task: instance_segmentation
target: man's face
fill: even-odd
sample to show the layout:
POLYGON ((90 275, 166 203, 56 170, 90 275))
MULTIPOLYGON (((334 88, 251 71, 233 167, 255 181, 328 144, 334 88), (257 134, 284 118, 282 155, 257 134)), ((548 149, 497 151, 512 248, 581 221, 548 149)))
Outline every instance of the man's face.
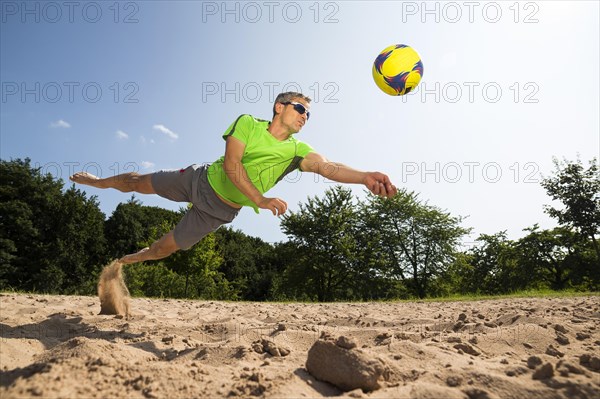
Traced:
POLYGON ((302 99, 298 98, 294 98, 288 103, 283 103, 283 109, 281 115, 283 124, 295 133, 299 132, 302 128, 308 119, 310 107, 309 103, 302 99))

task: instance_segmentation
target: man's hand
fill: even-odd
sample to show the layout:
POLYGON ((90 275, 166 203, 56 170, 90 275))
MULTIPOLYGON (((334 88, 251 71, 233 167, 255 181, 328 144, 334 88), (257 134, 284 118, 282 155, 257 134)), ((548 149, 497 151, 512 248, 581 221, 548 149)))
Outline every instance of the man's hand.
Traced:
POLYGON ((382 173, 378 172, 367 172, 364 178, 363 183, 373 194, 383 197, 391 198, 397 194, 397 189, 391 182, 388 176, 382 173))
POLYGON ((259 201, 257 202, 257 206, 262 209, 266 209, 271 210, 274 216, 278 216, 286 212, 288 206, 286 202, 281 199, 277 198, 268 198, 264 197, 259 201))

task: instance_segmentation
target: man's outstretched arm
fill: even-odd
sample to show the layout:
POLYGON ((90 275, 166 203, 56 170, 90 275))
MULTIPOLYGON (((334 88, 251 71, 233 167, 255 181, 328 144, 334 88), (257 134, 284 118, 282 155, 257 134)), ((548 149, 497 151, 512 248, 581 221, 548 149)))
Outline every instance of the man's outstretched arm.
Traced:
POLYGON ((363 184, 374 194, 385 197, 392 197, 397 194, 397 189, 391 182, 388 176, 380 172, 370 172, 360 171, 340 163, 330 161, 322 155, 314 152, 311 152, 305 157, 300 166, 302 171, 306 171, 316 173, 326 178, 340 183, 359 184, 363 184))

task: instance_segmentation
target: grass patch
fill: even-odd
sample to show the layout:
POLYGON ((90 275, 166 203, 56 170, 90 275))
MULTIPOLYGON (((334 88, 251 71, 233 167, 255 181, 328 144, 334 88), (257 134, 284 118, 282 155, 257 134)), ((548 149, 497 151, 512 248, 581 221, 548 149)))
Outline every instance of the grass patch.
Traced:
POLYGON ((466 301, 496 300, 501 299, 539 298, 562 298, 581 297, 600 296, 600 292, 584 292, 573 290, 568 290, 556 291, 548 289, 539 289, 535 290, 526 290, 513 292, 508 294, 488 295, 478 294, 452 295, 447 297, 431 298, 422 299, 423 301, 432 302, 443 302, 466 301))
MULTIPOLYGON (((259 303, 287 305, 300 304, 354 303, 358 304, 363 303, 403 303, 426 302, 462 302, 491 300, 512 299, 535 298, 561 298, 584 297, 591 297, 600 296, 600 292, 586 292, 571 290, 554 291, 549 289, 538 289, 536 290, 528 290, 518 291, 507 294, 490 295, 478 294, 467 294, 461 295, 457 294, 443 297, 396 299, 382 299, 367 301, 353 300, 344 300, 328 302, 320 302, 304 300, 282 300, 262 301, 259 303)), ((183 298, 163 296, 131 296, 135 298, 139 298, 163 300, 194 301, 203 302, 210 301, 230 303, 255 303, 258 301, 236 300, 202 299, 198 298, 183 298)), ((8 295, 12 294, 21 295, 29 295, 60 296, 69 295, 97 297, 97 295, 71 294, 55 294, 18 290, 9 288, 0 290, 0 294, 8 295)))

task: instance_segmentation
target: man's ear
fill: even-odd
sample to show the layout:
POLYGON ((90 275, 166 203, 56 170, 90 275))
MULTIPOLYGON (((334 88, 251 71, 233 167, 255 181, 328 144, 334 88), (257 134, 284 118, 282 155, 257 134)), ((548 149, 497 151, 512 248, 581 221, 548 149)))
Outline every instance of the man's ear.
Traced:
POLYGON ((281 103, 277 103, 275 106, 276 114, 281 114, 282 111, 285 106, 285 105, 281 103))

